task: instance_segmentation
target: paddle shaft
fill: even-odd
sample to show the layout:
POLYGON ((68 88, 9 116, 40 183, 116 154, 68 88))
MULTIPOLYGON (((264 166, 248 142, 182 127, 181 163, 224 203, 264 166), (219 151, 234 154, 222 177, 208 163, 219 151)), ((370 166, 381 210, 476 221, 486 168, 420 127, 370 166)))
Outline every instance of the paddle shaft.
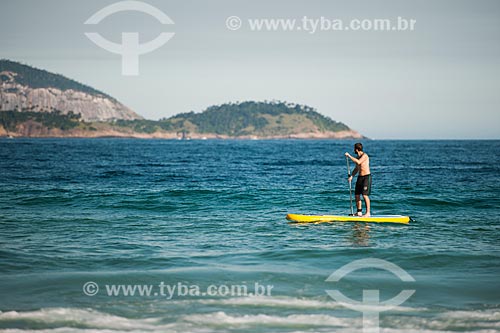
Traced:
MULTIPOLYGON (((351 215, 355 215, 354 214, 352 199, 352 183, 350 179, 349 181, 348 180, 349 184, 350 201, 350 205, 351 215)), ((349 178, 351 175, 349 163, 349 159, 346 155, 346 160, 348 175, 349 178)))

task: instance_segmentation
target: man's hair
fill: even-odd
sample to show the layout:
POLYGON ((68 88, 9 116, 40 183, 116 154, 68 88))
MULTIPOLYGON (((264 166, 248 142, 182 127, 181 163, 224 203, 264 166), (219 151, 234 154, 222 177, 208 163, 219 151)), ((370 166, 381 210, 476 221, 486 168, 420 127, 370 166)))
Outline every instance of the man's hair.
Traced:
POLYGON ((355 150, 363 151, 363 147, 362 143, 357 143, 354 145, 354 150, 357 151, 355 150))

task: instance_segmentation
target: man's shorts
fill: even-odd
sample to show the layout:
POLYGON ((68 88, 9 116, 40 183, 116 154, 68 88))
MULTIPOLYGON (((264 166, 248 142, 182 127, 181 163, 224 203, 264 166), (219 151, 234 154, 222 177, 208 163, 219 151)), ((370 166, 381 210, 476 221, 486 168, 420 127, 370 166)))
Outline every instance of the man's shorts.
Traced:
POLYGON ((358 176, 355 187, 355 195, 370 195, 371 193, 372 179, 371 174, 363 176, 358 176))

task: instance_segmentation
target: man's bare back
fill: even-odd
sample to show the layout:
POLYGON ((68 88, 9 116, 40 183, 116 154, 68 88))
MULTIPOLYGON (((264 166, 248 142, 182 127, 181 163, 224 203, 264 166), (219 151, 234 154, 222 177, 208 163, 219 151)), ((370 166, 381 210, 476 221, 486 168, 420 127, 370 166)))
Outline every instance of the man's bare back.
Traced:
POLYGON ((363 153, 361 157, 359 158, 357 163, 355 162, 357 165, 358 171, 360 176, 365 176, 370 174, 369 157, 366 153, 363 153))

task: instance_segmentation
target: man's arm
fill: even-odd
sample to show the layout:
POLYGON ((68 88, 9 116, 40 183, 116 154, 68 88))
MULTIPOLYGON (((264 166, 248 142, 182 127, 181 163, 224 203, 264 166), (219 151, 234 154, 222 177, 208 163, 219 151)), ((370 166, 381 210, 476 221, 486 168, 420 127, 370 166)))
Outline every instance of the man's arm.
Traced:
POLYGON ((348 181, 352 181, 354 175, 355 176, 359 171, 359 167, 360 166, 356 165, 352 172, 348 177, 348 181))
POLYGON ((348 153, 346 151, 345 156, 346 156, 350 158, 357 166, 361 165, 367 158, 366 154, 364 154, 358 159, 352 156, 348 153))
POLYGON ((357 166, 353 169, 351 176, 355 176, 359 171, 359 167, 360 169, 359 165, 355 165, 357 166))

